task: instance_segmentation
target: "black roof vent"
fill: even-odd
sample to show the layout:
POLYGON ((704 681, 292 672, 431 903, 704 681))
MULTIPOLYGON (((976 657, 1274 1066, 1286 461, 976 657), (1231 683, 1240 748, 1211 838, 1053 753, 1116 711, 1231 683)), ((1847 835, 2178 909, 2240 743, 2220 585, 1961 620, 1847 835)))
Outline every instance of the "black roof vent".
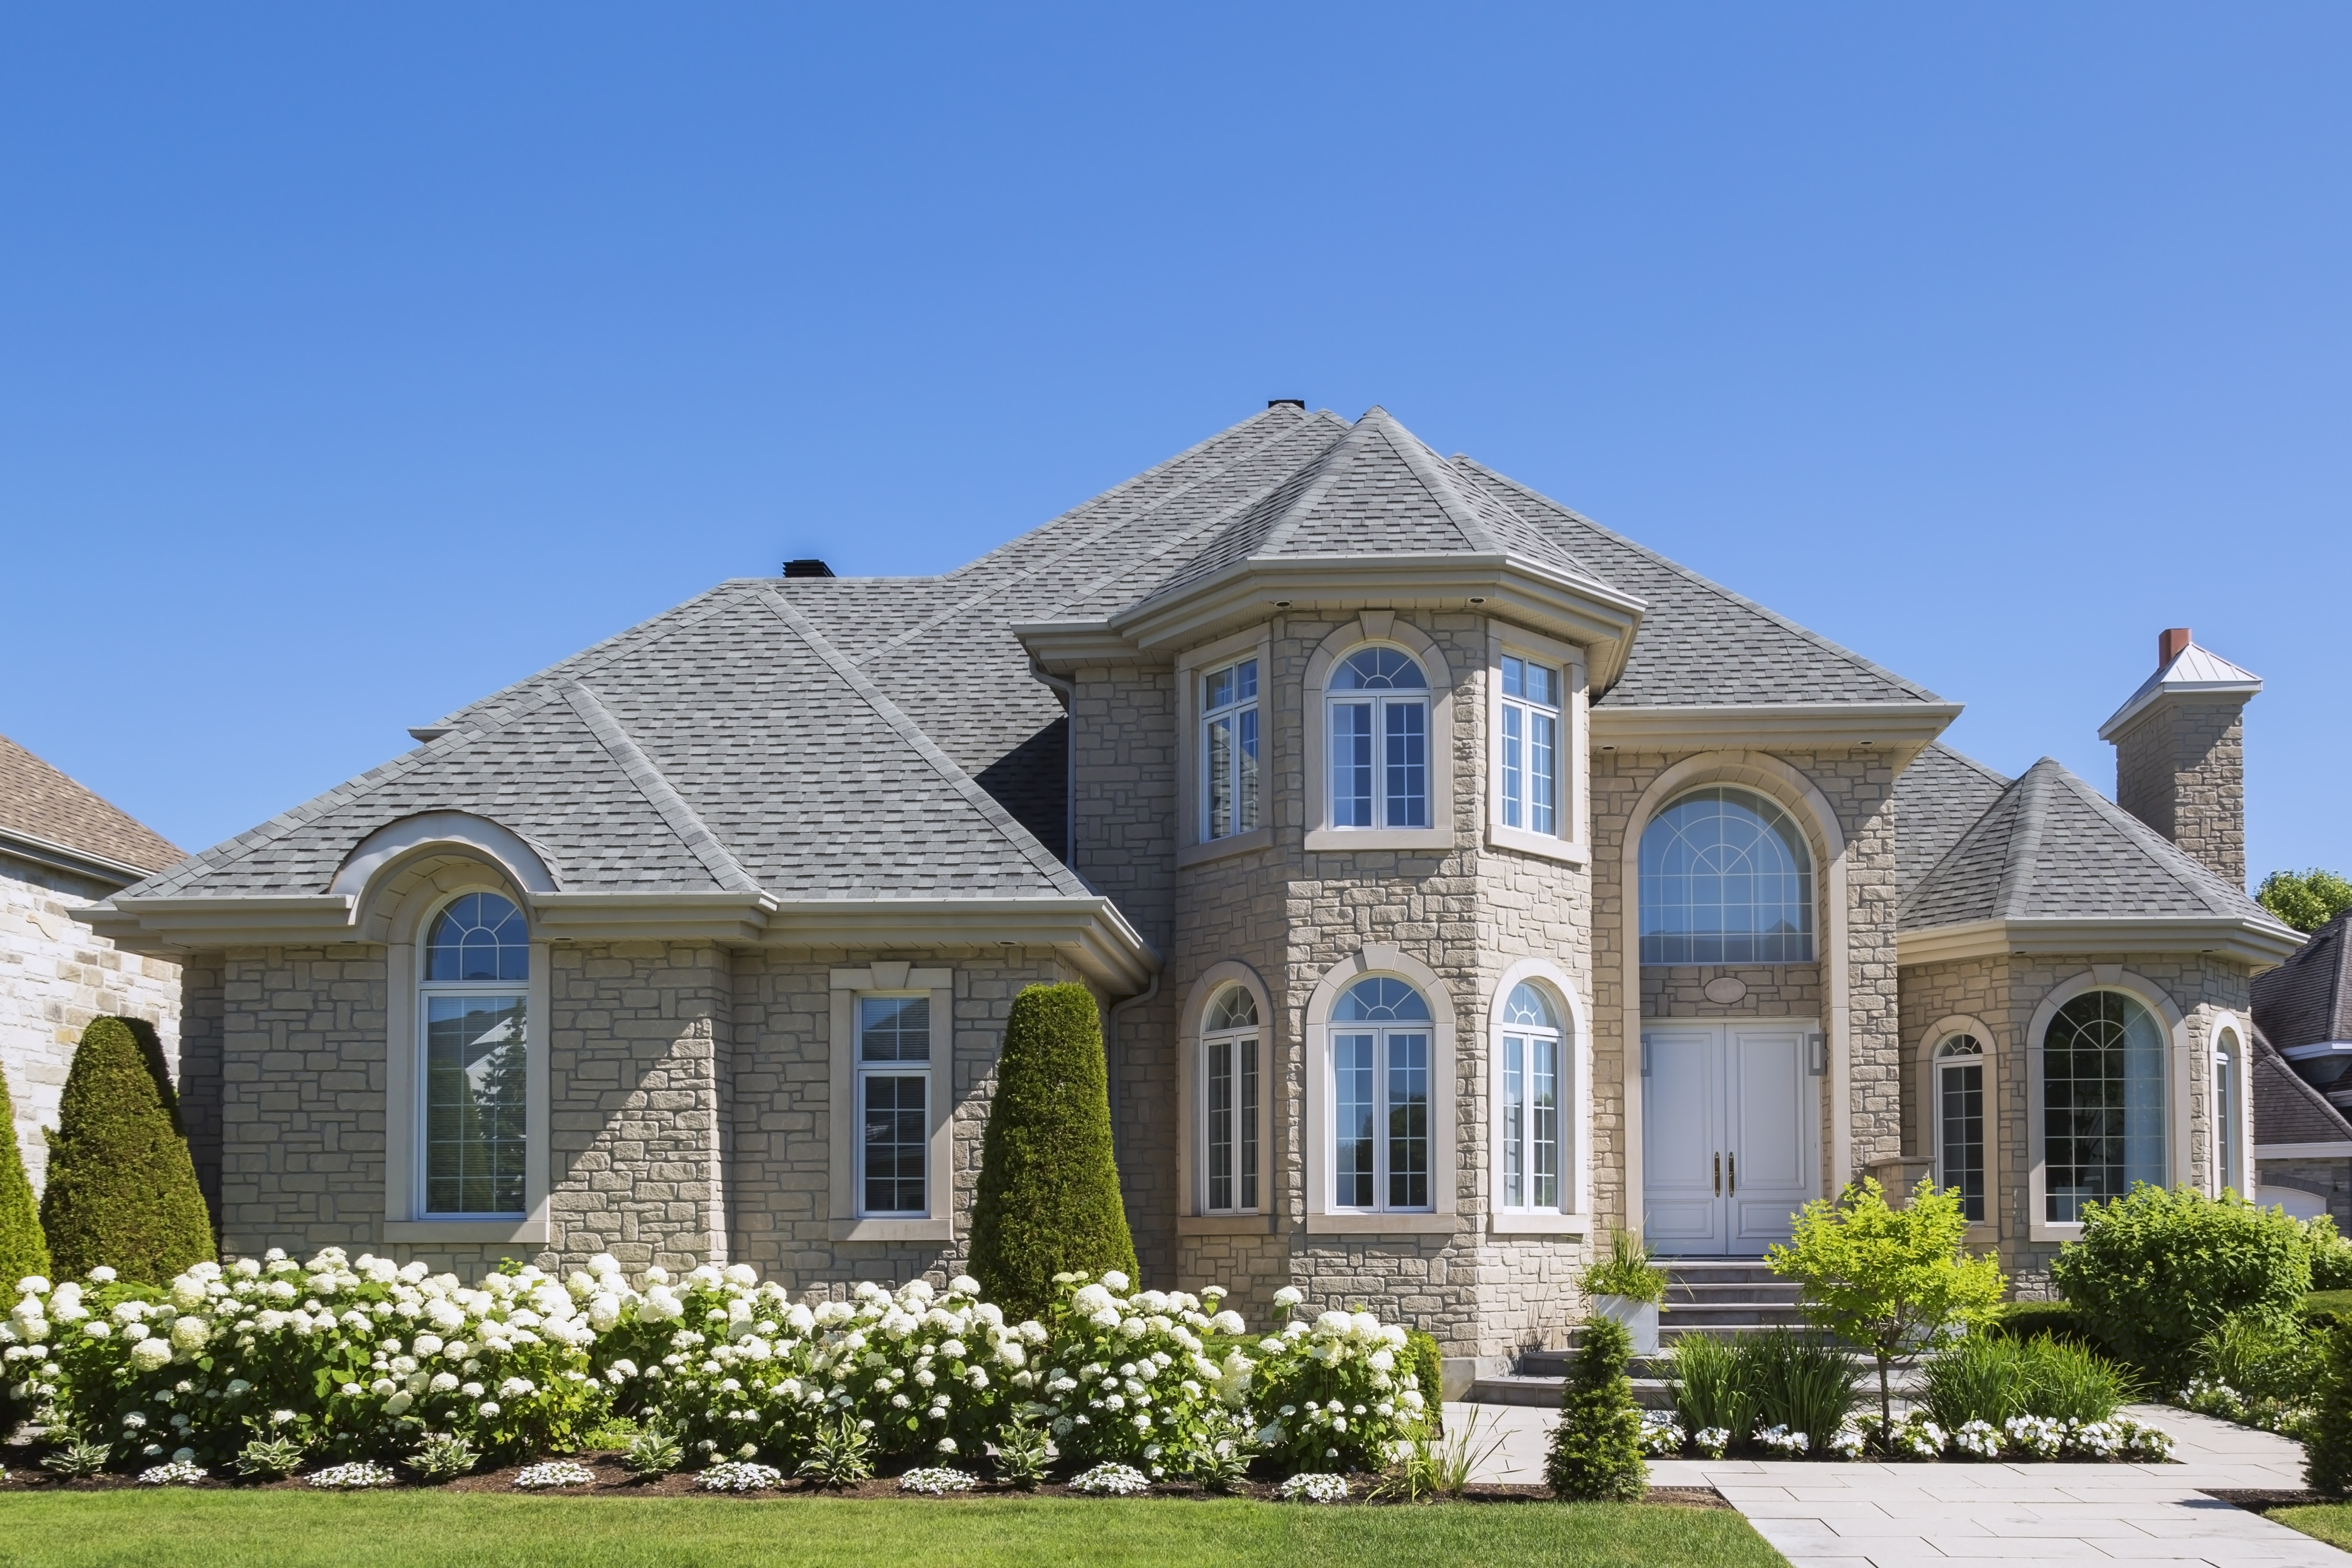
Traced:
POLYGON ((786 579, 806 578, 834 578, 835 574, 824 561, 818 559, 797 559, 784 562, 783 575, 786 579))
POLYGON ((1266 405, 1267 408, 1286 405, 1305 410, 1305 400, 1297 398, 1276 398, 1268 400, 1266 405))

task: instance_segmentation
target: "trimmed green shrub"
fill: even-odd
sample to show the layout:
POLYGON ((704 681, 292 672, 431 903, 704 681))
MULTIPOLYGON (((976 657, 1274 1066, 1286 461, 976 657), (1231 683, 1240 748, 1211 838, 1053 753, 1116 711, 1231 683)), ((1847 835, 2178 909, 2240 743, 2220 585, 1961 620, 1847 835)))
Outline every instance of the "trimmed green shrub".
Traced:
POLYGON ((210 1217, 177 1117, 176 1100, 155 1031, 145 1021, 102 1016, 85 1027, 63 1089, 59 1125, 52 1139, 40 1219, 57 1273, 77 1278, 101 1265, 113 1268, 123 1280, 162 1286, 192 1265, 216 1258, 210 1217))
POLYGON ((2304 1431, 2306 1485, 2327 1497, 2341 1498, 2352 1493, 2352 1327, 2338 1327, 2327 1331, 2323 1341, 2321 1371, 2315 1394, 2314 1413, 2304 1431))
POLYGON ((2238 1317, 2277 1328, 2287 1325, 2309 1284, 2309 1248, 2303 1226, 2275 1208, 2263 1209, 2231 1194, 2214 1200, 2186 1187, 2168 1190, 2142 1184, 2123 1198, 2084 1206, 2083 1238, 2063 1247, 2051 1271, 2054 1282, 2091 1331, 2126 1361, 2176 1387, 2191 1373, 2197 1342, 2228 1318, 2238 1317))
POLYGON ((1433 1434, 1443 1430, 1442 1405, 1443 1399, 1442 1350, 1433 1336, 1416 1328, 1408 1331, 1406 1360, 1416 1377, 1418 1386, 1427 1398, 1429 1422, 1433 1434))
POLYGON ((36 1201, 22 1159, 15 1127, 13 1109, 4 1073, 0 1075, 0 1291, 13 1292, 16 1282, 27 1276, 47 1276, 52 1272, 48 1249, 40 1225, 36 1201))
POLYGON ((2316 1292, 2352 1289, 2352 1242, 2341 1237, 2331 1215, 2320 1215, 2305 1223, 2305 1230, 2311 1255, 2310 1289, 2316 1292))
POLYGON ((1594 1316, 1582 1323, 1582 1339, 1563 1389, 1560 1420, 1551 1435, 1546 1463, 1546 1481, 1554 1495, 1564 1500, 1633 1501, 1644 1495, 1648 1478, 1642 1443, 1643 1418, 1633 1401, 1627 1370, 1633 1344, 1626 1328, 1613 1321, 1594 1316))
POLYGON ((1136 1254, 1122 1204, 1114 1156, 1100 1018, 1093 994, 1079 984, 1028 986, 1015 998, 1007 1022, 996 1087, 985 1131, 973 1213, 971 1261, 984 1293, 1014 1320, 1042 1315, 1055 1299, 1056 1273, 1137 1274, 1136 1254))

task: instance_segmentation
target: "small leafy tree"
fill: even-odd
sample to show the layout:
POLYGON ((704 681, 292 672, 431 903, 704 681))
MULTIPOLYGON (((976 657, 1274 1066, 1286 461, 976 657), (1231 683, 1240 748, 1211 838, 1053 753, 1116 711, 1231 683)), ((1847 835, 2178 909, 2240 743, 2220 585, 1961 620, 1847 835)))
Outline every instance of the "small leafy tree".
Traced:
POLYGON ((2165 1189, 2139 1183, 2123 1198, 2084 1205, 2082 1239, 2064 1245, 2052 1267, 2053 1281, 2095 1335, 2127 1363, 2158 1376, 2164 1386, 2178 1387, 2194 1371, 2197 1344, 2226 1319, 2239 1317, 2267 1329, 2287 1330, 2310 1279, 2310 1240, 2303 1226, 2275 1208, 2263 1208, 2231 1194, 2211 1199, 2189 1188, 2165 1189))
POLYGON ((1551 1434, 1546 1465, 1547 1485, 1562 1500, 1633 1501, 1643 1496, 1648 1473, 1643 1454, 1641 1413, 1633 1401, 1627 1369, 1632 1352, 1631 1335, 1614 1320, 1594 1317, 1582 1323, 1580 1343, 1564 1384, 1559 1422, 1551 1434))
POLYGON ((2264 908, 2292 928, 2304 932, 2314 931, 2352 906, 2352 881, 2329 870, 2315 868, 2301 875, 2283 869, 2271 872, 2261 884, 2255 897, 2264 908))
POLYGON ((1013 1004, 984 1136, 972 1225, 971 1266, 984 1292, 1013 1320, 1042 1315, 1055 1300, 1056 1273, 1138 1274, 1135 1250, 1124 1212, 1113 1152, 1100 1017, 1092 994, 1077 984, 1025 987, 1013 1004))
POLYGON ((163 1286, 194 1263, 215 1258, 210 1217, 178 1120, 176 1100, 153 1026, 142 1021, 101 1015, 84 1028, 62 1093, 59 1127, 52 1139, 40 1217, 57 1272, 76 1278, 100 1265, 113 1267, 124 1280, 163 1286))
POLYGON ((1986 1320, 1996 1310, 2007 1283, 1993 1258, 1969 1256, 1963 1248, 1967 1226, 1958 1188, 1939 1189, 1924 1179, 1903 1209, 1890 1206, 1878 1182, 1867 1177, 1846 1187, 1836 1200, 1813 1199, 1795 1217, 1790 1245, 1772 1247, 1767 1258, 1774 1272, 1800 1283, 1801 1306, 1809 1321, 1873 1355, 1878 1371, 1882 1434, 1891 1432, 1891 1372, 1962 1324, 1986 1320))
POLYGON ((16 1281, 28 1276, 47 1276, 51 1271, 51 1263, 30 1183, 21 1159, 11 1101, 4 1073, 0 1075, 0 1292, 13 1293, 16 1281))

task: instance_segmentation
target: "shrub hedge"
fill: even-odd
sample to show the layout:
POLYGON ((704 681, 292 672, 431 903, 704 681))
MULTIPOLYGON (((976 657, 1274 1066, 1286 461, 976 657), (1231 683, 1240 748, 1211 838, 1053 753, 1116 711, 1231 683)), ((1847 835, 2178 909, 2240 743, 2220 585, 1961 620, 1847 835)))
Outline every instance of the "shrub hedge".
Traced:
POLYGON ((2277 1209, 2259 1207, 2231 1194, 2215 1200, 2185 1187, 2168 1190, 2142 1184, 2123 1198, 2084 1205, 2083 1238, 2063 1247, 2053 1267, 2052 1279, 2089 1330, 2128 1363, 2176 1387, 2193 1372, 2196 1344, 2226 1319, 2236 1317, 2273 1327, 2286 1327, 2309 1284, 2310 1248, 2304 1226, 2277 1209))
POLYGON ((1028 986, 1015 998, 1007 1023, 976 1188, 970 1258, 983 1295, 1017 1318, 1040 1316, 1055 1299, 1057 1274, 1137 1273, 1135 1247, 1125 1218, 1114 1157, 1100 1017, 1094 996, 1082 984, 1066 984, 1028 986))
POLYGON ((0 1074, 0 1288, 6 1288, 24 1277, 50 1274, 51 1265, 46 1240, 40 1226, 36 1200, 22 1159, 16 1131, 13 1108, 4 1072, 0 1074))
POLYGON ((102 1015, 86 1026, 70 1067, 61 1100, 59 1126, 52 1138, 40 1216, 55 1270, 70 1276, 110 1266, 127 1280, 162 1285, 198 1262, 215 1258, 211 1219, 178 1119, 176 1100, 156 1031, 144 1021, 102 1015))

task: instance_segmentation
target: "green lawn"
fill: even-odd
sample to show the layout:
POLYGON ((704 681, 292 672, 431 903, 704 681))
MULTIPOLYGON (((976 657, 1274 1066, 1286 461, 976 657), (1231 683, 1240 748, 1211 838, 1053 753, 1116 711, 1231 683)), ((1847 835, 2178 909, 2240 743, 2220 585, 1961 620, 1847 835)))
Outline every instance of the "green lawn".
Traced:
POLYGON ((446 1568, 746 1568, 772 1564, 1003 1565, 1147 1563, 1158 1568, 1192 1563, 1428 1568, 1453 1563, 1650 1568, 1786 1568, 1736 1512, 1654 1506, 1525 1504, 1322 1509, 1230 1500, 594 1500, 419 1493, 322 1496, 294 1492, 112 1492, 0 1495, 0 1565, 140 1565, 143 1568, 408 1568, 422 1562, 446 1568))
POLYGON ((2352 1551, 2352 1504, 2325 1504, 2277 1509, 2269 1511, 2267 1517, 2336 1546, 2352 1551))

